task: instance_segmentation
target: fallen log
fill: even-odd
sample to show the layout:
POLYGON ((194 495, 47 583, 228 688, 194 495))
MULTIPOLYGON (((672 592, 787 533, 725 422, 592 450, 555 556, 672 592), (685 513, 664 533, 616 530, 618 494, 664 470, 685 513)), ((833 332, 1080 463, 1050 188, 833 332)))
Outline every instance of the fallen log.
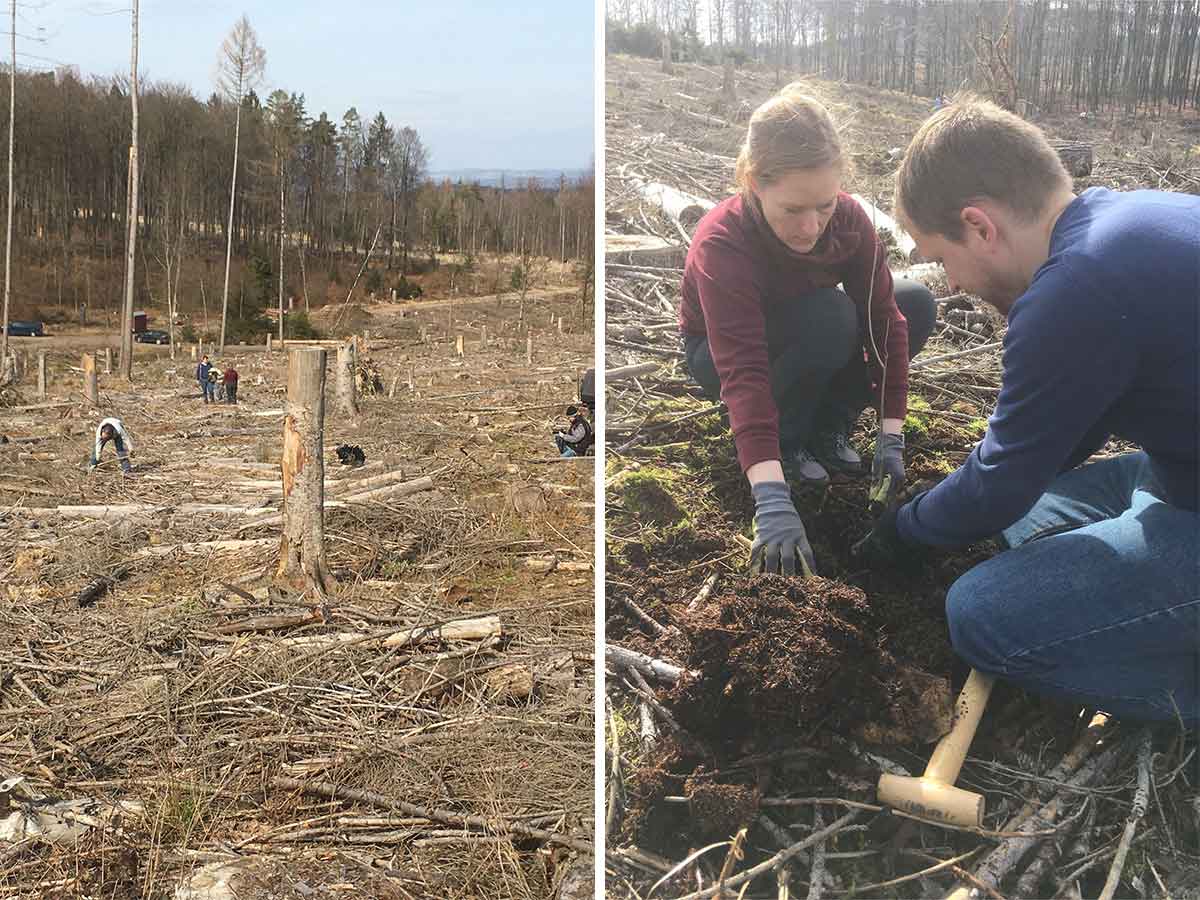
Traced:
POLYGON ((688 248, 657 236, 648 235, 605 235, 605 265, 621 264, 673 269, 684 264, 688 248))
POLYGON ((217 552, 265 547, 278 545, 278 540, 274 538, 263 538, 259 539, 231 540, 223 540, 153 546, 140 549, 132 555, 132 559, 167 556, 177 552, 186 553, 198 553, 217 552))
POLYGON ((392 649, 436 641, 473 641, 501 637, 504 633, 498 616, 490 615, 478 618, 458 620, 435 626, 425 626, 381 633, 374 635, 351 632, 341 632, 284 639, 281 644, 287 646, 330 648, 346 645, 392 649))
POLYGON ((887 229, 906 260, 911 261, 917 256, 915 241, 893 218, 862 196, 858 194, 851 195, 865 211, 873 226, 877 231, 882 228, 887 229))
POLYGON ((390 498, 398 498, 433 489, 435 482, 428 476, 423 476, 416 479, 402 483, 346 495, 342 501, 346 503, 359 503, 379 500, 385 497, 390 498))
POLYGON ((527 558, 522 561, 523 568, 534 569, 548 574, 553 571, 574 572, 587 572, 593 570, 593 563, 584 561, 564 561, 556 559, 536 558, 527 558))
POLYGON ((677 221, 686 229, 693 228, 707 212, 717 205, 709 200, 685 192, 665 184, 654 182, 647 182, 635 177, 629 179, 642 199, 658 208, 671 219, 677 221))
POLYGON ((631 669, 638 671, 645 676, 652 677, 668 683, 676 683, 685 673, 697 678, 699 673, 693 672, 643 654, 614 645, 606 644, 605 651, 605 663, 616 670, 631 669))
POLYGON ((616 368, 605 371, 605 383, 610 384, 652 373, 661 368, 659 363, 640 363, 616 368))

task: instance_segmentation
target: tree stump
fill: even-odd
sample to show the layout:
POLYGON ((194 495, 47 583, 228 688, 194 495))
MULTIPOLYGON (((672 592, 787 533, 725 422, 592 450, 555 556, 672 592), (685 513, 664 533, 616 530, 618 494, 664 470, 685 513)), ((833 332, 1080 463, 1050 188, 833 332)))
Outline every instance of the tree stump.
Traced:
POLYGON ((1050 140, 1050 145, 1056 152, 1062 161, 1068 172, 1073 177, 1087 176, 1092 174, 1094 162, 1094 147, 1089 143, 1077 141, 1066 141, 1050 140))
POLYGON ((526 357, 527 366, 532 364, 533 340, 531 335, 527 336, 526 357))
POLYGON ((93 406, 99 406, 98 383, 96 369, 96 362, 94 354, 86 353, 82 357, 81 365, 83 370, 83 383, 85 399, 93 406))
POLYGON ((722 100, 729 105, 735 105, 737 102, 737 97, 733 62, 732 57, 726 56, 723 67, 723 81, 721 93, 722 100))
POLYGON ((281 465, 283 490, 280 559, 275 578, 300 589, 313 589, 320 597, 332 593, 337 585, 327 567, 323 534, 324 481, 323 442, 326 350, 318 348, 293 350, 289 355, 287 392, 281 465))
POLYGON ((465 347, 464 342, 464 337, 460 332, 456 338, 456 355, 460 358, 464 356, 464 351, 465 347))
POLYGON ((44 399, 47 395, 47 357, 45 351, 38 351, 38 397, 44 399))
POLYGON ((104 355, 105 375, 112 375, 112 349, 109 347, 104 347, 104 355))
POLYGON ((353 341, 339 347, 337 351, 337 375, 336 379, 337 407, 339 412, 352 416, 357 416, 359 412, 356 387, 356 365, 357 357, 353 341))

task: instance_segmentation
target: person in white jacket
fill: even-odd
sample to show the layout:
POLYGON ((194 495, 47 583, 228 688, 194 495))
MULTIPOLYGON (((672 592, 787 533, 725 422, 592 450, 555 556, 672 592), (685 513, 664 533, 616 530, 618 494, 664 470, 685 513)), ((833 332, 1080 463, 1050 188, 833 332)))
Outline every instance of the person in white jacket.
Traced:
POLYGON ((120 419, 113 417, 109 417, 102 420, 97 427, 94 448, 89 461, 88 469, 89 473, 98 465, 103 446, 110 441, 113 442, 115 451, 123 471, 128 474, 131 470, 129 456, 133 449, 133 444, 130 434, 120 419))

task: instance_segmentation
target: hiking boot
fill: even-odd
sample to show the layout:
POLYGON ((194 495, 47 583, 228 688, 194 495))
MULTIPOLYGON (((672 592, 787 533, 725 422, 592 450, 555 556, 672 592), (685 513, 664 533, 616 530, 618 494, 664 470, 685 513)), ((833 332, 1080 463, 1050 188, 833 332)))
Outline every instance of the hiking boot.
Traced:
POLYGON ((826 484, 829 480, 829 474, 823 465, 806 449, 803 448, 785 456, 783 463, 785 474, 789 479, 801 486, 816 486, 826 484))
POLYGON ((835 471, 847 473, 861 473, 863 469, 862 459, 849 443, 848 434, 839 430, 817 433, 810 445, 813 455, 827 468, 835 471))

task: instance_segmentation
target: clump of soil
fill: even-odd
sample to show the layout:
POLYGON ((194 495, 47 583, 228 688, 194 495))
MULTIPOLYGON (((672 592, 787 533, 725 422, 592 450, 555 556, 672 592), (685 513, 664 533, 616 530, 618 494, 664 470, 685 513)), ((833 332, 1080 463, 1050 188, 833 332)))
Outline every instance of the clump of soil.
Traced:
POLYGON ((689 810, 697 829, 702 829, 708 834, 725 837, 734 833, 741 827, 757 817, 760 798, 758 791, 745 785, 717 783, 704 778, 699 772, 686 780, 683 790, 689 801, 689 810))
POLYGON ((758 730, 776 731, 815 726, 829 712, 850 722, 874 716, 883 704, 878 678, 880 653, 867 627, 870 611, 863 592, 845 584, 820 578, 796 579, 764 575, 681 616, 681 627, 689 645, 685 658, 686 667, 699 671, 700 677, 682 680, 675 693, 675 711, 684 727, 720 740, 758 730))

